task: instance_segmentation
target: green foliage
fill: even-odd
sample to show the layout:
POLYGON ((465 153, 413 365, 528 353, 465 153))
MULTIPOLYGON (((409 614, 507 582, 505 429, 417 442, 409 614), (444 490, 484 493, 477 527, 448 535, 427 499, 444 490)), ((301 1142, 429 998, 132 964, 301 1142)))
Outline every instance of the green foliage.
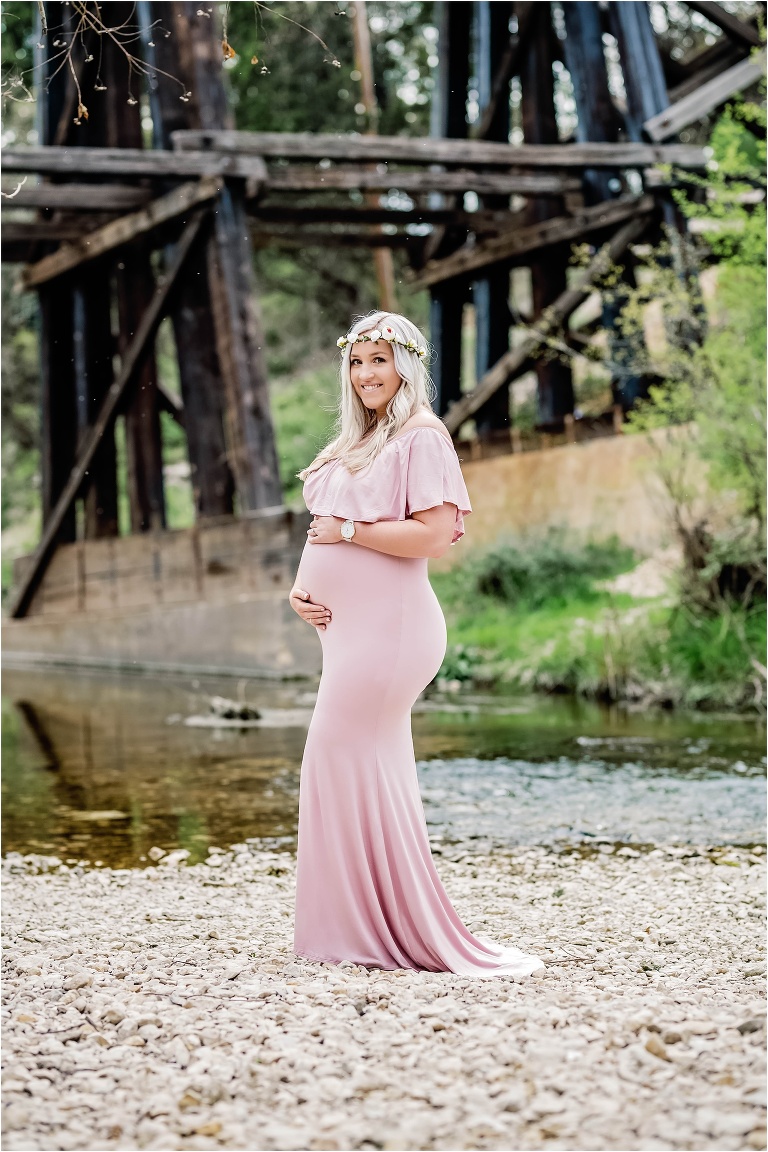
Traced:
POLYGON ((305 373, 290 380, 274 384, 271 390, 271 405, 277 440, 280 472, 285 503, 302 506, 302 483, 295 474, 308 465, 320 449, 331 438, 338 392, 338 383, 335 370, 329 368, 305 373))
MULTIPOLYGON (((643 432, 684 425, 695 421, 696 433, 679 433, 668 440, 668 449, 695 453, 708 467, 708 480, 715 491, 735 493, 743 516, 754 517, 759 525, 765 524, 766 445, 765 428, 765 275, 756 267, 740 264, 720 266, 715 309, 708 335, 700 346, 670 348, 666 362, 656 361, 655 367, 664 383, 650 387, 650 397, 628 415, 628 431, 643 432)), ((673 308, 680 286, 670 287, 667 271, 662 269, 636 296, 631 307, 642 305, 643 300, 654 299, 673 308)), ((668 457, 666 471, 669 489, 673 472, 682 476, 681 459, 674 470, 668 457)), ((691 500, 679 483, 673 494, 678 503, 691 500)))
POLYGON ((719 280, 720 321, 706 340, 701 358, 706 375, 696 400, 695 416, 699 432, 699 451, 709 466, 709 481, 719 491, 733 491, 738 494, 743 514, 765 524, 766 456, 766 413, 765 392, 766 362, 766 286, 764 269, 738 264, 722 268, 719 280))
POLYGON ((631 567, 633 560, 632 550, 621 544, 615 537, 605 541, 574 544, 568 542, 561 531, 552 530, 542 536, 515 541, 501 542, 492 549, 468 562, 468 579, 473 592, 492 597, 516 607, 539 608, 546 604, 563 604, 573 600, 590 601, 595 595, 594 582, 614 575, 631 567))
POLYGON ((576 593, 568 599, 552 599, 535 608, 524 602, 514 604, 475 592, 473 568, 469 560, 448 571, 432 573, 430 579, 447 616, 448 647, 438 680, 456 679, 481 684, 505 684, 515 689, 571 693, 602 700, 714 710, 764 711, 765 699, 759 667, 765 647, 766 612, 763 605, 748 609, 732 606, 719 616, 705 615, 665 599, 642 601, 593 586, 586 596, 576 593))
MULTIPOLYGON (((752 101, 742 101, 727 105, 715 124, 709 141, 712 153, 706 178, 688 172, 685 177, 686 189, 674 191, 675 199, 687 217, 701 222, 705 240, 718 259, 734 264, 764 267, 766 251, 766 139, 766 108, 752 101), (701 195, 691 197, 690 191, 700 189, 701 195)), ((760 84, 764 96, 765 81, 760 84)))
POLYGON ((0 351, 3 385, 1 396, 2 430, 2 530, 34 513, 39 500, 39 413, 38 386, 39 366, 35 315, 36 301, 32 294, 19 294, 13 291, 11 276, 5 274, 2 279, 1 347, 0 351))
POLYGON ((684 570, 681 588, 683 602, 706 614, 723 614, 735 602, 747 608, 765 594, 766 455, 766 411, 765 142, 746 129, 746 121, 765 129, 765 113, 754 104, 731 105, 720 117, 712 133, 713 163, 697 201, 679 193, 677 198, 687 215, 700 221, 709 251, 718 257, 714 293, 706 318, 694 284, 679 274, 682 267, 695 264, 696 254, 672 237, 648 259, 640 286, 629 292, 621 321, 622 334, 633 353, 637 371, 658 381, 628 417, 629 432, 665 432, 653 439, 658 472, 668 493, 674 525, 683 548, 684 570), (661 306, 666 336, 664 347, 648 354, 644 339, 644 322, 650 305, 661 306), (701 479, 706 474, 710 504, 702 508, 701 479))
POLYGON ((448 645, 443 663, 439 672, 439 679, 467 683, 475 681, 480 674, 484 663, 481 649, 459 643, 448 645))
MULTIPOLYGON (((293 132, 363 132, 368 124, 360 102, 360 77, 355 68, 352 25, 353 7, 345 1, 330 3, 309 0, 301 4, 278 2, 255 11, 253 4, 229 4, 228 38, 237 55, 225 68, 238 126, 249 130, 293 132)), ((428 134, 430 93, 433 86, 432 72, 435 65, 436 30, 432 25, 432 3, 417 2, 384 2, 373 0, 367 4, 371 37, 375 88, 380 111, 378 129, 381 134, 428 134)))

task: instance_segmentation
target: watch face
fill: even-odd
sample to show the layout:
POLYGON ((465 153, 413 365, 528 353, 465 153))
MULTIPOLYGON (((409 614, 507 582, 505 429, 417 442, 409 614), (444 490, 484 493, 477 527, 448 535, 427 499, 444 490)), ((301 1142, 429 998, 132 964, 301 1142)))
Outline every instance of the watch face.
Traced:
POLYGON ((341 533, 346 539, 350 539, 354 534, 354 524, 352 523, 344 522, 341 527, 341 533))

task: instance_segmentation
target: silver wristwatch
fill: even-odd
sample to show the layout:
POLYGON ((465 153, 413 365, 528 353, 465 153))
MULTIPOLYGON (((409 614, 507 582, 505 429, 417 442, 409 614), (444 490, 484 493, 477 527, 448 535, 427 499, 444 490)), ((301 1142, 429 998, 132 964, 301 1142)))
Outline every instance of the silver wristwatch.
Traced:
POLYGON ((343 522, 340 528, 342 538, 347 541, 351 541, 355 533, 355 526, 353 520, 348 519, 343 522))

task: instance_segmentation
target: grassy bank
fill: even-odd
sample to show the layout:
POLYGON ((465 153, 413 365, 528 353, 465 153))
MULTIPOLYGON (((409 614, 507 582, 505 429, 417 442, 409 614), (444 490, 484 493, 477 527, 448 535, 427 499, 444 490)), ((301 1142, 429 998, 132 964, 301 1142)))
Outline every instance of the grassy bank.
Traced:
POLYGON ((645 596, 637 557, 613 540, 587 546, 565 543, 553 533, 535 540, 502 545, 447 572, 432 573, 431 579, 448 621, 448 649, 440 680, 575 694, 611 701, 625 701, 638 706, 655 705, 750 712, 764 709, 763 691, 754 663, 765 652, 765 607, 748 611, 733 606, 716 615, 704 615, 680 605, 671 576, 668 591, 645 596), (641 579, 616 579, 635 570, 641 579))

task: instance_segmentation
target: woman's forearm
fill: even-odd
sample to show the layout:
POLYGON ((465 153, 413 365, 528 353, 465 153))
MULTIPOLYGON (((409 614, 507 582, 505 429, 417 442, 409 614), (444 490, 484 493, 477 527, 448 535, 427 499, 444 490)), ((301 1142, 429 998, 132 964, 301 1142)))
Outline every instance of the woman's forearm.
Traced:
MULTIPOLYGON (((401 521, 377 521, 372 523, 355 521, 355 533, 351 543, 395 556, 406 557, 436 558, 443 554, 444 550, 431 527, 414 518, 401 521)), ((348 546, 343 541, 341 547, 348 546)))

